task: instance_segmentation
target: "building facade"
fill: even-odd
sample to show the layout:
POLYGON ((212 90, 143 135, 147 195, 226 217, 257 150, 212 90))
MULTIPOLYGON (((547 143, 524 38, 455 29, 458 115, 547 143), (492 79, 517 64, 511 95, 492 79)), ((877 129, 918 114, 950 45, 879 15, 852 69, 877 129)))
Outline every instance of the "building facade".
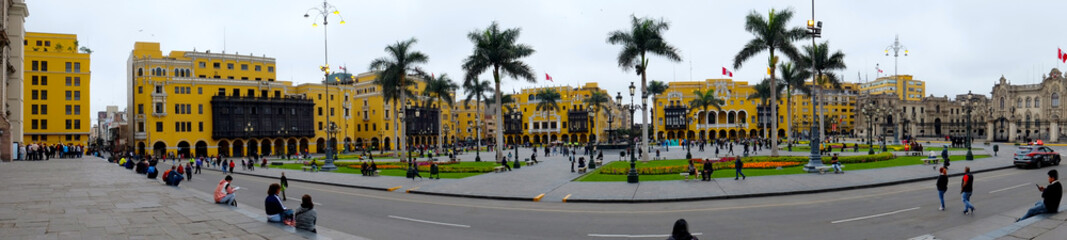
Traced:
POLYGON ((898 98, 910 101, 921 101, 925 93, 925 81, 914 79, 912 75, 894 75, 892 76, 879 77, 874 81, 860 84, 860 91, 868 95, 889 94, 898 96, 898 98), (904 92, 900 90, 904 88, 904 92))
POLYGON ((990 113, 986 128, 994 133, 986 137, 988 141, 1006 141, 1017 142, 1042 139, 1048 142, 1060 142, 1059 138, 1064 135, 1065 131, 1061 127, 1064 123, 1061 119, 1067 111, 1067 106, 1061 105, 1061 97, 1066 93, 1064 89, 1067 84, 1067 80, 1059 69, 1053 68, 1048 74, 1042 76, 1040 83, 1032 84, 1012 84, 1003 76, 997 81, 992 90, 992 102, 989 108, 990 113))
POLYGON ((971 137, 977 139, 987 138, 992 130, 987 128, 990 117, 989 105, 990 101, 987 96, 979 94, 958 94, 955 98, 928 96, 918 101, 903 101, 891 94, 880 94, 878 95, 863 95, 860 99, 856 108, 857 128, 858 135, 864 139, 884 137, 888 140, 914 138, 920 137, 927 138, 966 137, 968 120, 971 125, 971 137))
POLYGON ((608 135, 615 136, 610 133, 618 129, 631 127, 625 123, 630 122, 630 114, 613 99, 620 93, 612 94, 600 88, 596 82, 590 82, 580 87, 560 86, 523 89, 519 92, 512 94, 514 102, 508 105, 504 114, 504 140, 506 144, 528 144, 563 143, 610 142, 608 135), (550 89, 560 94, 560 99, 556 100, 556 109, 540 109, 536 106, 544 100, 538 98, 537 94, 546 89, 550 89), (590 107, 586 100, 594 92, 600 92, 607 95, 609 100, 598 107, 590 107))
POLYGON ((28 143, 65 144, 74 144, 87 145, 91 129, 90 94, 90 53, 80 52, 76 34, 39 33, 27 32, 26 39, 24 70, 24 119, 28 124, 23 125, 24 134, 22 141, 28 143))
POLYGON ((19 157, 14 144, 26 145, 22 140, 23 132, 23 106, 24 102, 23 91, 23 63, 24 49, 26 44, 24 22, 29 13, 24 0, 11 0, 0 3, 0 30, 0 73, 4 84, 0 84, 0 98, 6 104, 0 104, 0 161, 10 161, 19 157))

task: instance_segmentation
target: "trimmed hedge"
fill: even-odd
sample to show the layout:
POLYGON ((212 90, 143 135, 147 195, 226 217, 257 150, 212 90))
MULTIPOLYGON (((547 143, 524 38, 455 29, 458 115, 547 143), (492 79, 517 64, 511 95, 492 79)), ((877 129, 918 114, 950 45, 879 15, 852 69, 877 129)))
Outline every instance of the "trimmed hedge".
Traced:
MULTIPOLYGON (((784 168, 798 166, 808 163, 808 157, 804 156, 781 156, 777 157, 763 156, 754 156, 752 157, 742 157, 743 168, 748 169, 765 169, 781 167, 784 168)), ((889 160, 897 158, 889 152, 872 155, 839 156, 838 161, 843 164, 860 163, 865 163, 889 160)), ((648 167, 637 167, 638 174, 676 174, 688 172, 688 165, 681 165, 664 166, 648 167)), ((629 173, 629 166, 622 167, 602 167, 598 170, 600 174, 617 175, 625 175, 629 173)), ((734 161, 720 161, 711 163, 714 170, 726 169, 734 169, 734 161)), ((702 160, 691 158, 698 172, 703 170, 703 164, 702 160)), ((823 155, 822 160, 824 164, 830 164, 832 157, 823 155)))

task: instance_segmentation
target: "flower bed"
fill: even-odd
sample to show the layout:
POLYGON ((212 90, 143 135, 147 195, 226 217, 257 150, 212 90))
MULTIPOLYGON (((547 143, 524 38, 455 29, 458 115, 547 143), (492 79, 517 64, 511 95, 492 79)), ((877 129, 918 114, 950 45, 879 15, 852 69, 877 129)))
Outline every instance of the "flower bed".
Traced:
MULTIPOLYGON (((475 163, 442 162, 438 162, 438 170, 442 173, 483 173, 492 172, 497 165, 494 163, 472 165, 475 163)), ((401 162, 378 162, 376 165, 378 169, 393 169, 404 170, 408 168, 408 164, 401 162)), ((430 171, 430 163, 425 161, 416 163, 419 171, 426 172, 430 171)), ((362 167, 362 163, 356 163, 354 164, 345 165, 344 167, 355 169, 359 169, 362 167)))
MULTIPOLYGON (((743 169, 772 169, 780 167, 784 168, 802 165, 808 163, 808 157, 802 156, 781 156, 777 157, 763 156, 755 156, 751 157, 742 157, 743 169)), ((678 161, 678 165, 660 166, 638 166, 637 169, 638 174, 675 174, 688 172, 688 167, 683 159, 682 161, 674 160, 661 160, 664 161, 678 161)), ((837 159, 841 164, 857 163, 865 163, 889 160, 897 157, 889 152, 872 155, 842 156, 837 159)), ((597 171, 601 174, 614 175, 625 175, 629 173, 629 166, 616 167, 610 166, 604 166, 597 171)), ((732 169, 735 167, 734 158, 730 157, 721 159, 712 163, 712 167, 716 170, 723 169, 732 169)), ((697 171, 702 171, 704 165, 702 159, 690 159, 694 164, 697 171)), ((823 164, 830 164, 832 157, 823 156, 823 164)))

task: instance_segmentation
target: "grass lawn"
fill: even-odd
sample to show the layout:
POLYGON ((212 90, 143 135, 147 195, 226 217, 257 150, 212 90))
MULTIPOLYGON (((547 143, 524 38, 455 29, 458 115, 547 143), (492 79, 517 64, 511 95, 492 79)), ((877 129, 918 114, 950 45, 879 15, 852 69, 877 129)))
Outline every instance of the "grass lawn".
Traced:
MULTIPOLYGON (((809 152, 811 147, 805 146, 797 146, 795 144, 791 152, 809 152)), ((924 147, 923 152, 935 151, 939 154, 943 147, 924 147)), ((966 148, 949 148, 949 151, 966 151, 966 148)), ((867 152, 870 148, 861 148, 856 152, 867 152)), ((874 148, 876 153, 880 153, 882 148, 880 146, 874 148)), ((972 147, 972 151, 978 151, 983 150, 983 148, 972 147)), ((846 148, 845 152, 853 152, 852 148, 846 148)), ((840 148, 836 148, 831 152, 840 152, 840 148)), ((782 150, 786 150, 789 148, 780 146, 782 150)), ((892 146, 887 146, 887 150, 893 151, 890 147, 892 146)), ((903 151, 895 151, 893 152, 905 152, 903 151)))
MULTIPOLYGON (((447 166, 464 167, 492 167, 500 165, 494 162, 459 162, 461 163, 451 164, 447 166)), ((441 178, 449 178, 456 179, 479 175, 484 173, 473 172, 461 173, 452 173, 442 172, 440 174, 441 178)), ((400 169, 380 169, 380 174, 383 176, 398 176, 402 177, 406 176, 406 170, 400 169)), ((274 165, 269 167, 274 168, 288 169, 300 171, 302 170, 303 165, 298 163, 287 163, 280 166, 274 165)), ((339 166, 335 172, 339 173, 356 174, 361 174, 359 170, 347 167, 339 166)), ((420 175, 424 177, 429 177, 429 171, 420 171, 420 175)), ((351 164, 357 162, 335 162, 339 164, 351 164)), ((521 166, 525 166, 525 163, 520 162, 521 166)))
MULTIPOLYGON (((846 171, 868 169, 916 165, 923 164, 920 160, 925 157, 915 156, 905 156, 890 160, 867 163, 860 163, 844 164, 846 171)), ((775 169, 744 169, 743 172, 746 176, 763 176, 797 174, 807 174, 801 166, 790 167, 779 170, 775 169)), ((626 181, 626 175, 616 175, 600 174, 598 169, 597 171, 586 175, 576 180, 577 181, 597 182, 614 181, 619 182, 626 181)), ((685 178, 677 174, 663 174, 659 175, 640 175, 641 181, 655 181, 682 180, 685 178)), ((685 165, 685 160, 659 160, 646 163, 638 162, 638 167, 685 165)), ((729 169, 717 169, 712 175, 713 178, 727 178, 735 176, 733 168, 729 169)), ((605 164, 609 166, 616 167, 628 166, 629 163, 624 161, 618 161, 605 164)), ((955 161, 965 160, 965 156, 959 155, 957 156, 950 156, 950 160, 955 161)), ((985 158, 989 157, 989 155, 975 155, 975 159, 985 158)))

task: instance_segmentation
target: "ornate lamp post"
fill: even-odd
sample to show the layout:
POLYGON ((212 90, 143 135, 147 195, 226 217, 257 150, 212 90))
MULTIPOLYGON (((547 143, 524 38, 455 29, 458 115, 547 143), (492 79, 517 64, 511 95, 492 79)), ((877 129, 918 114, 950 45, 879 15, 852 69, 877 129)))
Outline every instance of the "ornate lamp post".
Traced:
MULTIPOLYGON (((593 147, 593 140, 591 139, 587 139, 587 143, 589 151, 589 169, 595 169, 596 165, 594 157, 594 153, 595 151, 593 147)), ((593 129, 595 121, 595 110, 594 112, 595 106, 590 104, 587 109, 589 109, 588 113, 589 117, 588 121, 590 122, 589 126, 590 136, 596 133, 593 129)))
POLYGON ((883 120, 886 124, 883 124, 882 139, 882 152, 887 152, 887 145, 886 143, 887 139, 885 136, 885 132, 887 131, 886 126, 887 123, 888 125, 888 120, 889 114, 891 114, 890 110, 889 110, 883 106, 883 107, 878 108, 878 116, 881 116, 883 120))
MULTIPOLYGON (((328 85, 329 79, 328 48, 328 30, 327 32, 328 18, 331 13, 339 18, 340 18, 340 25, 345 23, 344 19, 340 15, 338 9, 324 0, 322 6, 308 9, 304 15, 305 18, 311 18, 314 13, 316 18, 322 16, 322 24, 324 32, 324 64, 321 69, 324 71, 324 86, 326 87, 327 95, 329 97, 329 89, 328 85)), ((333 132, 327 131, 328 144, 327 142, 325 165, 324 165, 322 170, 329 171, 337 168, 333 163, 336 158, 336 155, 334 147, 336 139, 336 131, 333 132)), ((327 126, 336 126, 333 122, 331 118, 327 118, 327 126)), ((318 22, 313 23, 313 27, 318 27, 318 22)))
MULTIPOLYGON (((823 133, 819 130, 822 126, 814 124, 820 120, 817 117, 816 111, 821 109, 816 108, 817 97, 812 97, 812 123, 810 127, 810 151, 809 162, 804 166, 804 170, 808 172, 816 172, 818 167, 822 166, 822 159, 819 146, 821 142, 820 135, 823 133)), ((821 21, 816 21, 814 17, 814 0, 812 0, 812 19, 807 21, 807 34, 811 36, 813 46, 816 46, 816 39, 821 37, 822 24, 821 21)), ((813 76, 812 81, 814 86, 818 88, 817 80, 818 76, 813 76)), ((815 66, 818 64, 812 64, 812 74, 816 73, 815 66)))
POLYGON ((680 117, 681 122, 686 126, 682 129, 684 129, 682 133, 684 137, 686 149, 687 149, 686 159, 688 160, 692 159, 691 148, 691 143, 687 133, 688 131, 688 114, 691 111, 687 108, 680 117))
MULTIPOLYGON (((616 104, 619 109, 622 109, 622 97, 621 92, 617 92, 616 100, 616 104)), ((614 118, 614 114, 609 114, 609 128, 611 125, 612 119, 614 118)), ((624 123, 620 119, 620 125, 619 130, 623 129, 624 123)), ((613 137, 617 134, 613 133, 612 135, 613 137)), ((611 138, 614 140, 615 138, 616 137, 611 138)))
POLYGON ((967 149, 966 160, 974 160, 973 154, 971 150, 971 141, 972 123, 971 114, 974 109, 976 104, 974 101, 974 95, 969 91, 967 95, 967 99, 963 101, 963 107, 967 114, 966 119, 966 137, 965 141, 967 149))
MULTIPOLYGON (((636 158, 635 153, 638 146, 635 137, 630 136, 631 141, 630 156, 631 156, 630 163, 630 170, 627 176, 627 183, 639 183, 639 176, 636 170, 636 158)), ((632 81, 628 89, 631 97, 631 103, 627 110, 630 112, 631 121, 637 108, 634 104, 635 89, 637 89, 632 81)), ((635 131, 633 124, 630 124, 631 133, 635 131)), ((621 105, 621 94, 616 98, 620 100, 619 103, 621 105)))
MULTIPOLYGON (((904 56, 908 56, 908 51, 906 47, 900 44, 899 40, 899 36, 896 36, 893 44, 887 47, 885 51, 886 56, 889 56, 890 49, 893 51, 894 63, 894 78, 899 87, 901 93, 900 96, 902 101, 906 101, 907 99, 906 93, 907 83, 901 84, 898 72, 897 74, 897 69, 899 54, 900 50, 904 50, 904 56)), ((895 143, 899 144, 900 135, 900 131, 898 131, 897 127, 894 123, 894 139, 895 143)))
MULTIPOLYGON (((251 139, 252 135, 253 132, 254 134, 254 127, 251 122, 248 122, 244 130, 248 139, 251 139)), ((246 155, 251 155, 250 153, 252 152, 251 149, 246 149, 246 155)))
POLYGON ((866 117, 867 127, 867 135, 868 155, 874 155, 873 140, 873 123, 872 118, 875 113, 875 107, 873 103, 869 103, 861 109, 862 113, 866 117))

